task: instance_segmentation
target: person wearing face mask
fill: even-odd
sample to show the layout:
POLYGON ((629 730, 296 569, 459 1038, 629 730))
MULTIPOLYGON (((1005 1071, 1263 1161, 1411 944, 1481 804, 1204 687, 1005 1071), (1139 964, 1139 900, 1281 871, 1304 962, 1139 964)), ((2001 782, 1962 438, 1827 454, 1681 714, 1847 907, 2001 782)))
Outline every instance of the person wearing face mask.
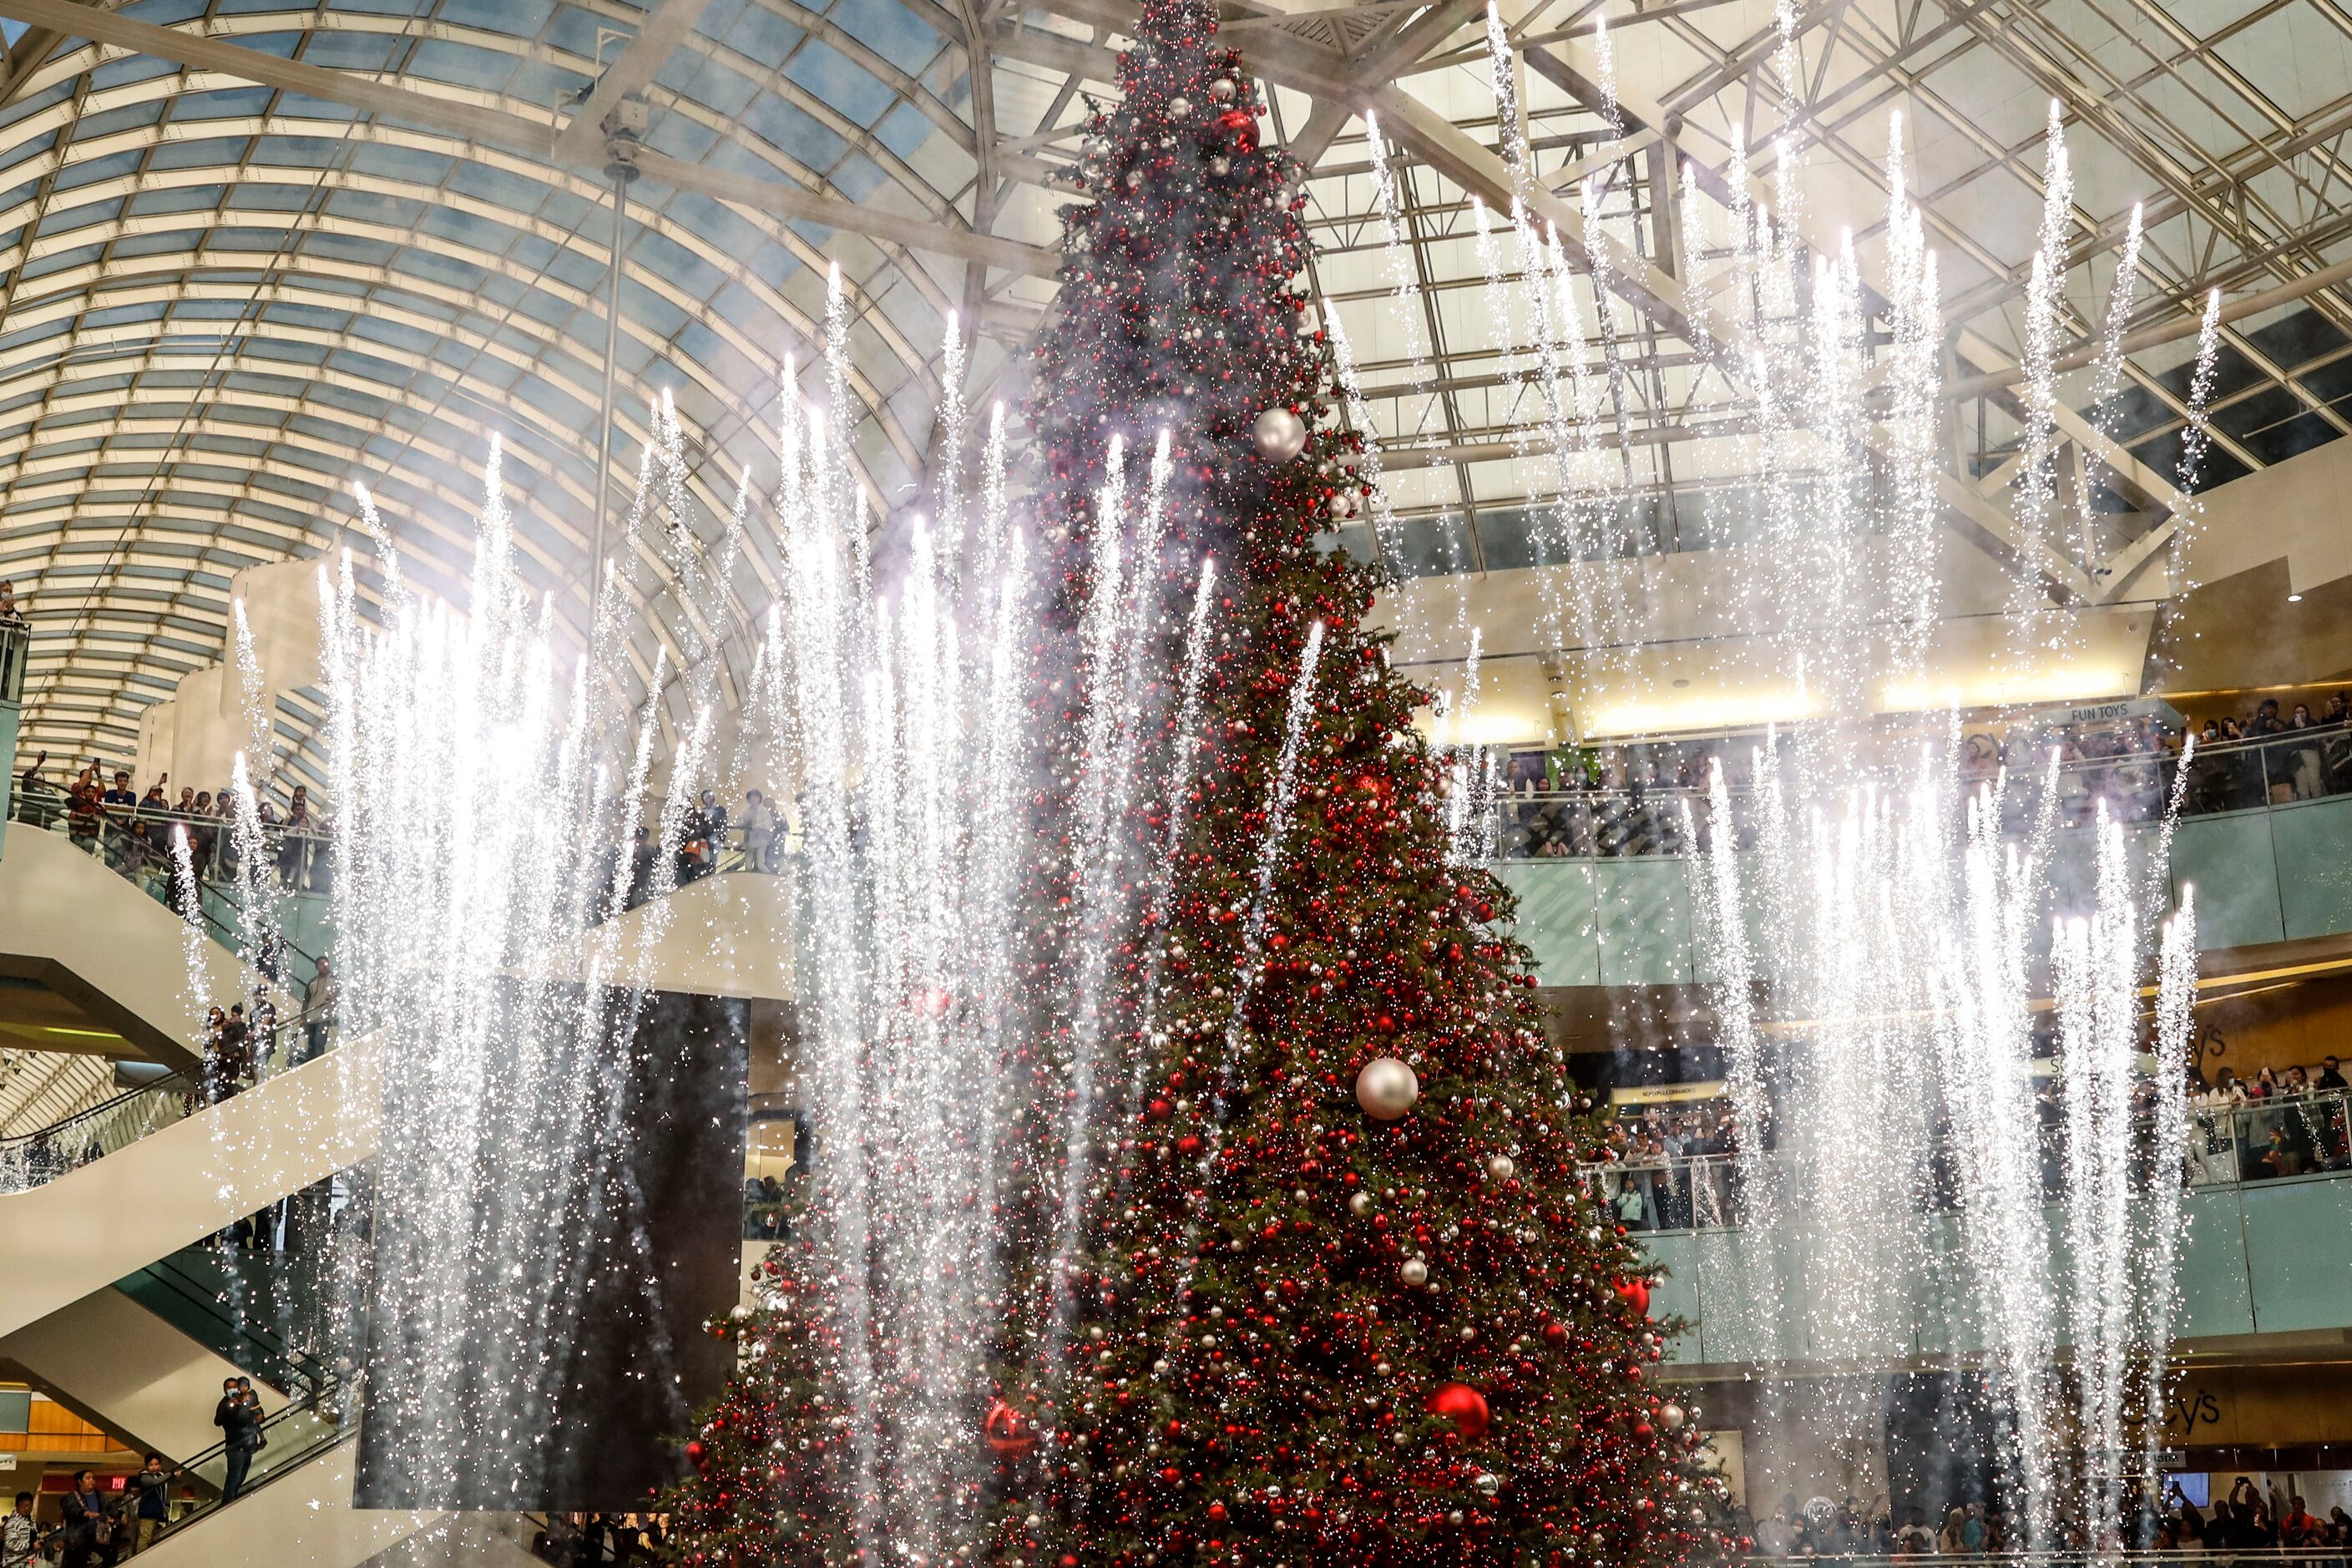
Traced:
POLYGON ((13 582, 0 579, 0 700, 16 700, 21 696, 26 645, 26 622, 17 604, 13 582))

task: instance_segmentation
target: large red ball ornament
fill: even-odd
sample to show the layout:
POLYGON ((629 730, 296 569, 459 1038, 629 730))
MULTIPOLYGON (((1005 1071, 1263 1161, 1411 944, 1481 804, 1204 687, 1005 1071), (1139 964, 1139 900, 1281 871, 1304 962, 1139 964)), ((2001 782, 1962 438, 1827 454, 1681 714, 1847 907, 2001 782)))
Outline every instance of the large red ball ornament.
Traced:
POLYGON ((1430 1395, 1424 1404, 1424 1409, 1451 1422, 1458 1434, 1465 1442, 1476 1442, 1488 1429, 1490 1415, 1487 1401, 1476 1389, 1458 1382, 1443 1384, 1430 1395))
POLYGON ((1647 1318, 1650 1302, 1650 1289, 1647 1281, 1638 1279, 1619 1280, 1614 1287, 1617 1295, 1639 1315, 1647 1318))
POLYGON ((1034 1446, 1036 1438, 1025 1417, 1019 1412, 1000 1399, 992 1403, 983 1424, 983 1437, 991 1450, 1002 1455, 1023 1455, 1034 1446))
POLYGON ((1240 150, 1245 152, 1255 149, 1258 140, 1258 130, 1255 116, 1246 110, 1235 108, 1220 114, 1216 122, 1219 130, 1233 139, 1240 150))

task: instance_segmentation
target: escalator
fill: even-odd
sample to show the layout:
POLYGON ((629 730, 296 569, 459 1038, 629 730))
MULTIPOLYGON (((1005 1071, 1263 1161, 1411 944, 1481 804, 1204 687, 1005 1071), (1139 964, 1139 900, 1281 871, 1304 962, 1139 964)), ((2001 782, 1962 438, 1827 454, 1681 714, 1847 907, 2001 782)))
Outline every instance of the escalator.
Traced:
POLYGON ((169 1079, 130 1092, 0 1152, 32 1170, 40 1184, 0 1194, 0 1251, 12 1266, 0 1273, 0 1336, 10 1335, 373 1155, 377 1136, 378 1052, 373 1037, 361 1037, 209 1107, 196 1104, 185 1079, 169 1079))
POLYGON ((136 1448, 161 1452, 180 1474, 181 1514, 150 1551, 158 1563, 313 1563, 324 1568, 356 1568, 363 1563, 530 1562, 524 1546, 535 1524, 520 1516, 356 1510, 352 1506, 359 1393, 320 1348, 333 1342, 337 1293, 324 1191, 307 1195, 315 1226, 280 1225, 263 1251, 215 1244, 180 1250, 0 1341, 0 1358, 76 1413, 136 1448), (229 1459, 211 1418, 224 1377, 250 1376, 265 1408, 262 1435, 237 1499, 224 1500, 229 1459))
MULTIPOLYGON (((196 1066, 189 1040, 189 976, 184 952, 183 922, 173 911, 64 837, 17 824, 0 841, 0 973, 53 991, 155 1061, 181 1069, 196 1066)), ((214 940, 197 946, 203 992, 231 1001, 242 994, 239 961, 229 948, 214 940)))

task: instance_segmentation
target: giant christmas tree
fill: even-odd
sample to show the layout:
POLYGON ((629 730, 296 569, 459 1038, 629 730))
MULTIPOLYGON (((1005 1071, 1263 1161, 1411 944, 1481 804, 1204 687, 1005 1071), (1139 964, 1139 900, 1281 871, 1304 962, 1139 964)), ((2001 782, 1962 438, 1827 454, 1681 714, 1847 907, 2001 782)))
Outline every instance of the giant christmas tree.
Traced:
MULTIPOLYGON (((1577 1180, 1603 1141, 1540 1033, 1526 952, 1494 929, 1509 898, 1488 874, 1453 864, 1434 761, 1410 721, 1425 696, 1391 670, 1369 615, 1376 574, 1315 539, 1362 504, 1330 346, 1298 284, 1310 251, 1296 163, 1259 142, 1261 107, 1205 0, 1148 0, 1120 71, 1122 100, 1091 125, 1055 323, 1039 349, 1032 405, 1037 530, 1055 553, 1038 647, 1041 764, 1030 887, 1029 1094, 1010 1097, 1007 1146, 1041 1176, 1004 1206, 1006 1312, 986 1383, 971 1390, 971 1443, 989 1467, 957 1557, 1014 1568, 1108 1564, 1663 1564, 1711 1554, 1693 1427, 1652 1380, 1662 1347, 1636 1253, 1577 1180), (1117 467, 1165 434, 1169 451, 1143 580, 1161 602, 1132 695, 1148 714, 1134 766, 1185 779, 1172 798, 1136 798, 1105 828, 1128 847, 1108 967, 1097 986, 1070 978, 1089 937, 1081 795, 1099 737, 1072 705, 1109 532, 1135 547, 1117 467), (1084 1067, 1084 1146, 1055 1140, 1043 1109, 1074 1094, 1072 1052, 1098 1018, 1102 1060, 1084 1067), (1204 557, 1220 574, 1204 622, 1191 613, 1204 557), (1055 1252, 1055 1210, 1077 1214, 1076 1243, 1055 1252)), ((690 1448, 698 1475, 669 1504, 688 1563, 845 1566, 858 1556, 841 1405, 819 1375, 843 1333, 806 1249, 782 1249, 768 1268, 782 1305, 741 1322, 745 1372, 690 1448)))

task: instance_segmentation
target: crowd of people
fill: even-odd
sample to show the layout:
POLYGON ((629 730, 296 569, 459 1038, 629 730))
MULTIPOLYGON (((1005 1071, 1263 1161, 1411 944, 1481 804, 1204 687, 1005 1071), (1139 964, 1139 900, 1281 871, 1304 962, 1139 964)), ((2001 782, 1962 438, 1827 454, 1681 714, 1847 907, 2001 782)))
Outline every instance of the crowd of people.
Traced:
POLYGON ((2308 703, 2297 701, 2283 707, 2280 699, 2265 698, 2245 714, 2206 719, 2199 730, 2199 749, 2214 752, 2212 766, 2191 769, 2192 810, 2219 811, 2314 798, 2352 791, 2352 690, 2330 695, 2315 716, 2308 703))
POLYGON ((666 1538, 665 1521, 654 1514, 601 1512, 552 1514, 533 1536, 530 1549, 533 1556, 563 1568, 590 1568, 593 1565, 652 1563, 660 1559, 666 1538))
POLYGON ((314 975, 305 989, 299 1016, 281 1023, 278 1007, 268 986, 256 987, 249 1001, 208 1007, 204 1029, 201 1097, 205 1103, 218 1103, 277 1071, 299 1067, 324 1053, 338 1019, 341 985, 330 955, 317 958, 314 975))
POLYGON ((1601 1173, 1601 1196, 1628 1230, 1711 1228, 1739 1223, 1736 1159, 1741 1143, 1727 1102, 1719 1099, 1692 1103, 1650 1106, 1618 1121, 1623 1152, 1601 1173))
POLYGON ((747 788, 740 805, 731 810, 715 789, 705 788, 691 802, 674 803, 659 837, 650 824, 640 824, 629 850, 624 909, 635 909, 657 891, 663 842, 674 844, 669 880, 675 887, 684 887, 724 869, 775 873, 796 849, 795 826, 798 813, 787 814, 760 788, 747 788))
MULTIPOLYGON (((2313 1064, 2263 1068, 2247 1079, 2222 1066, 2210 1078, 2194 1064, 2189 1069, 2181 1182, 2189 1186, 2269 1180, 2352 1169, 2352 1093, 2336 1054, 2313 1064)), ((1727 1098, 1623 1107, 1614 1125, 1619 1152, 1587 1173, 1595 1194, 1630 1231, 1710 1228, 1742 1223, 1738 1155, 1744 1142, 1727 1098)), ((2065 1079, 2055 1074, 2038 1079, 2033 1106, 2043 1197, 2055 1201, 2067 1189, 2065 1079)), ((1959 1202, 1951 1127, 1938 1121, 1928 1128, 1924 1200, 1932 1208, 1950 1208, 1959 1202)), ((2137 1179, 2147 1180, 2155 1153, 2154 1082, 2144 1079, 2135 1089, 2137 1179)), ((1769 1121, 1753 1134, 1755 1146, 1769 1149, 1777 1142, 1769 1121)))
MULTIPOLYGON (((1751 1542, 1750 1557, 1767 1559, 1993 1557, 2024 1552, 2015 1520, 2000 1508, 1977 1500, 1892 1509, 1883 1498, 1867 1506, 1850 1495, 1841 1506, 1821 1497, 1801 1507, 1790 1493, 1770 1515, 1759 1518, 1736 1509, 1726 1523, 1729 1534, 1751 1542)), ((2319 1514, 2273 1476, 2267 1489, 2239 1475, 2225 1495, 2200 1508, 2176 1479, 2156 1498, 2140 1489, 2125 1503, 2129 1551, 2231 1553, 2275 1551, 2322 1554, 2352 1552, 2352 1519, 2341 1506, 2319 1514)), ((2094 1542, 2080 1527, 2068 1527, 2053 1552, 2067 1554, 2112 1553, 2120 1543, 2094 1542)))
MULTIPOLYGON (((169 877, 178 874, 171 837, 175 826, 187 832, 191 863, 200 879, 237 871, 244 841, 236 829, 237 800, 231 787, 204 792, 184 784, 172 797, 168 773, 160 774, 141 793, 127 768, 108 772, 100 759, 91 758, 67 785, 54 783, 46 775, 48 753, 42 750, 18 777, 15 811, 19 818, 48 827, 61 824, 72 843, 135 876, 152 869, 169 877)), ((281 810, 270 787, 256 793, 256 817, 267 856, 281 886, 290 890, 330 891, 332 862, 327 849, 328 822, 306 784, 295 784, 281 810)))
MULTIPOLYGON (((150 1549, 184 1514, 173 1502, 194 1495, 186 1472, 151 1450, 138 1470, 102 1485, 97 1470, 77 1470, 54 1521, 37 1521, 33 1492, 16 1492, 12 1513, 0 1521, 0 1568, 108 1568, 150 1549)), ((231 1502, 243 1492, 255 1456, 266 1444, 262 1405, 249 1376, 225 1378, 212 1423, 221 1430, 224 1468, 218 1500, 231 1502)))
MULTIPOLYGON (((1732 797, 1735 829, 1747 847, 1753 829, 1739 819, 1741 801, 1754 787, 1756 738, 1631 743, 1592 750, 1569 746, 1511 752, 1498 763, 1496 854, 1507 858, 1608 858, 1705 849, 1714 828, 1702 801, 1718 765, 1732 797)), ((2019 725, 2003 735, 1971 733, 1961 742, 1959 777, 1971 784, 2006 773, 2003 830, 2021 834, 2040 819, 2053 752, 2059 764, 2052 819, 2060 826, 2087 826, 2104 810, 2110 819, 2137 824, 2158 820, 2168 806, 2188 731, 2152 713, 2052 728, 2019 725)), ((2266 697, 2242 716, 2209 718, 2197 727, 2197 751, 2182 796, 2182 811, 2200 816, 2352 792, 2352 689, 2313 705, 2266 697)))
POLYGON ((46 1523, 36 1521, 33 1492, 16 1492, 13 1511, 0 1520, 0 1568, 100 1568, 120 1563, 151 1548, 173 1520, 173 1490, 184 1479, 183 1470, 168 1467, 161 1455, 149 1451, 140 1470, 103 1486, 96 1470, 79 1469, 60 1501, 59 1519, 46 1523))
POLYGON ((2220 1067, 2209 1082, 2201 1071, 2192 1067, 2189 1100, 2192 1121, 2189 1156, 2190 1183, 2270 1179, 2352 1168, 2352 1098, 2337 1056, 2329 1054, 2312 1066, 2263 1067, 2249 1079, 2241 1079, 2231 1067, 2220 1067))

